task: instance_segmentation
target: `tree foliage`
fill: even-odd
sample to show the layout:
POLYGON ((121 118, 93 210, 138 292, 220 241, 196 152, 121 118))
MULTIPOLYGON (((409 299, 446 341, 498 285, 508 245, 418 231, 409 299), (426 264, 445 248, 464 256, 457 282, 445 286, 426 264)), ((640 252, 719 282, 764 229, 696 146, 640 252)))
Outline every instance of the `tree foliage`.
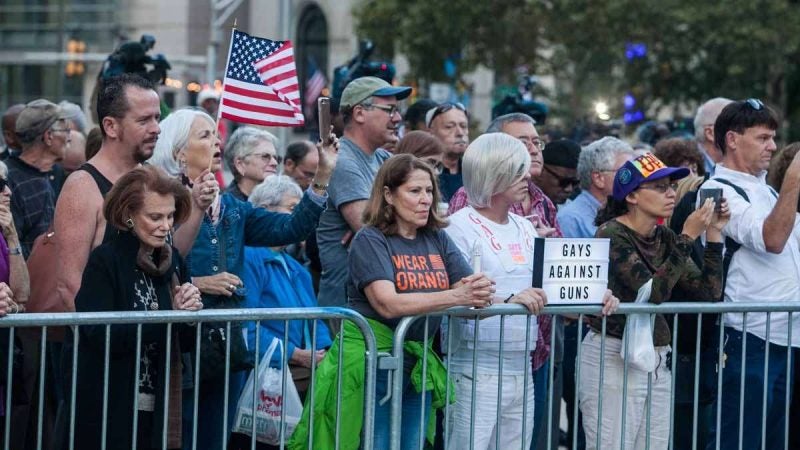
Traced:
POLYGON ((689 2, 681 0, 451 0, 444 2, 425 0, 363 0, 354 10, 360 35, 371 38, 387 56, 399 51, 408 57, 414 76, 426 81, 447 81, 443 63, 449 58, 457 63, 458 75, 471 71, 479 64, 492 68, 500 81, 513 82, 515 67, 525 65, 538 74, 555 76, 557 89, 549 95, 555 111, 570 119, 580 117, 597 98, 607 98, 621 108, 621 96, 634 89, 651 114, 662 108, 692 108, 699 102, 718 95, 733 98, 760 97, 778 108, 791 123, 800 117, 800 69, 800 3, 796 0, 728 0, 724 2, 689 2), (645 44, 648 50, 646 58, 632 62, 625 58, 625 44, 632 42, 645 44))

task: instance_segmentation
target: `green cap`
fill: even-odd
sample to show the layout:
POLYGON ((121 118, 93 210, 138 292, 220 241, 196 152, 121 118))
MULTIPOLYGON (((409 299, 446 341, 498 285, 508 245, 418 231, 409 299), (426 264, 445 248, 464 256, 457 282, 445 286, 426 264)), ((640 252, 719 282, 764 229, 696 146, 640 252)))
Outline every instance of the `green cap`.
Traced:
POLYGON ((412 88, 405 86, 393 86, 384 80, 376 77, 361 77, 350 82, 343 91, 339 105, 341 109, 353 107, 373 96, 388 97, 395 97, 399 100, 403 100, 411 94, 412 88))

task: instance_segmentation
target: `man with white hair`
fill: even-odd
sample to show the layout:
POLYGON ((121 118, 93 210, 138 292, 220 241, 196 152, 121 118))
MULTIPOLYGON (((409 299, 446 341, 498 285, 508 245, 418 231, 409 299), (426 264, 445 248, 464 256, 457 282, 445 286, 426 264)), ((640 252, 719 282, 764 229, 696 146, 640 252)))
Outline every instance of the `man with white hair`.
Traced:
POLYGON ((715 145, 714 134, 714 124, 722 109, 733 101, 722 97, 718 97, 707 101, 699 107, 695 116, 694 121, 695 136, 699 149, 703 156, 706 174, 710 177, 714 176, 716 164, 722 160, 723 154, 721 150, 715 145))
POLYGON ((615 173, 625 162, 633 158, 634 151, 631 145, 615 137, 607 136, 591 143, 581 151, 578 161, 577 172, 582 191, 575 199, 562 207, 558 212, 557 217, 564 237, 573 238, 593 238, 598 227, 593 223, 598 210, 605 205, 608 196, 612 194, 615 173))

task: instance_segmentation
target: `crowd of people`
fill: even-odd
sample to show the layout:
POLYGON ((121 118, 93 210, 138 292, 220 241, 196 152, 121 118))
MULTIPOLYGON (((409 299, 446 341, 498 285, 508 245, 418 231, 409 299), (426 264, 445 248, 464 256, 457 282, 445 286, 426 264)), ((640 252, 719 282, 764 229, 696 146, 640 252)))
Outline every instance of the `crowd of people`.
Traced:
MULTIPOLYGON (((654 314, 655 369, 632 366, 622 360, 627 316, 614 314, 620 302, 633 302, 644 288, 647 302, 791 302, 800 300, 799 144, 776 149, 777 113, 758 100, 711 99, 697 110, 694 139, 662 139, 652 146, 608 136, 582 143, 539 134, 537 121, 520 112, 495 117, 483 133, 470 139, 470 116, 464 104, 420 99, 401 110, 412 89, 372 77, 355 78, 342 92, 330 139, 286 144, 260 127, 226 124, 223 133, 214 117, 215 94, 204 92, 201 108, 178 109, 163 117, 158 91, 148 80, 128 74, 103 80, 97 90, 97 127, 91 130, 80 106, 41 99, 8 108, 2 118, 3 148, 0 180, 0 316, 30 312, 145 311, 336 306, 350 308, 365 317, 377 340, 378 351, 390 351, 399 320, 459 306, 480 309, 499 303, 521 304, 530 315, 419 320, 408 330, 404 347, 401 448, 506 448, 557 449, 560 443, 574 448, 692 448, 756 448, 782 448, 793 377, 792 348, 800 345, 796 318, 784 312, 671 317, 654 314), (548 300, 544 290, 532 286, 535 238, 607 238, 610 243, 608 283, 601 314, 584 318, 542 312, 548 300), (562 397, 566 403, 568 424, 560 424, 562 397), (233 174, 228 185, 220 182, 224 166, 233 174)), ((65 448, 72 419, 76 448, 250 448, 250 437, 230 432, 247 376, 274 339, 287 341, 268 363, 277 367, 284 361, 305 405, 298 427, 284 442, 290 449, 329 448, 360 448, 365 378, 365 340, 354 323, 308 320, 128 325, 95 324, 49 331, 41 355, 41 333, 0 334, 0 399, 11 393, 11 409, 0 407, 1 416, 11 418, 11 448, 65 448), (37 442, 38 427, 44 428, 44 443, 37 442)), ((374 448, 390 447, 390 403, 377 403, 374 413, 374 448)), ((392 389, 387 370, 378 370, 375 395, 380 400, 392 389)))

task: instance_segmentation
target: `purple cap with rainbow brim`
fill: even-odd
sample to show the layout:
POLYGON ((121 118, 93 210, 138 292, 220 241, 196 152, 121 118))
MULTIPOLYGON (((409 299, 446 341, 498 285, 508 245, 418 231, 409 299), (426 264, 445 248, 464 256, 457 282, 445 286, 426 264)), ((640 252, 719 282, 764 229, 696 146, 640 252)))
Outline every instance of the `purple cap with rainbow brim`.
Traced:
POLYGON ((634 191, 643 183, 657 180, 665 178, 669 178, 673 180, 682 179, 690 174, 689 168, 680 167, 668 167, 652 153, 647 153, 625 163, 616 173, 614 178, 613 195, 614 199, 621 201, 625 199, 627 195, 634 191))

